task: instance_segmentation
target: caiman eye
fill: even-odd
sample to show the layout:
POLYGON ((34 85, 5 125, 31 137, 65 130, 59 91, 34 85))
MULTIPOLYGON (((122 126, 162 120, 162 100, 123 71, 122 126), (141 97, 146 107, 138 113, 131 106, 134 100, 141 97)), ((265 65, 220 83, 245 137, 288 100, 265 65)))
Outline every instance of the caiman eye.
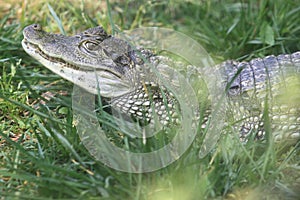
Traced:
POLYGON ((82 51, 88 54, 93 56, 97 56, 97 53, 100 48, 101 48, 100 44, 96 41, 83 41, 80 45, 79 47, 81 51, 82 51))
POLYGON ((87 50, 94 51, 99 49, 99 44, 92 42, 85 42, 84 45, 87 50))

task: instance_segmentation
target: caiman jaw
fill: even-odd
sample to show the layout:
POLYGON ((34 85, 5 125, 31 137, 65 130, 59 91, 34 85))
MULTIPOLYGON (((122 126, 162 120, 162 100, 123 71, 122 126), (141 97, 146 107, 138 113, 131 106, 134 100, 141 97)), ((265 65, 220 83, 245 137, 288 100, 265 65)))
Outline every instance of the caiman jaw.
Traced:
POLYGON ((26 52, 34 57, 40 61, 40 59, 44 59, 49 61, 53 63, 57 63, 63 66, 66 66, 75 70, 79 70, 80 68, 80 67, 70 64, 63 60, 64 59, 52 57, 48 55, 41 50, 38 45, 35 44, 30 42, 30 41, 25 38, 22 41, 22 45, 26 52), (34 55, 33 53, 34 51, 34 55))

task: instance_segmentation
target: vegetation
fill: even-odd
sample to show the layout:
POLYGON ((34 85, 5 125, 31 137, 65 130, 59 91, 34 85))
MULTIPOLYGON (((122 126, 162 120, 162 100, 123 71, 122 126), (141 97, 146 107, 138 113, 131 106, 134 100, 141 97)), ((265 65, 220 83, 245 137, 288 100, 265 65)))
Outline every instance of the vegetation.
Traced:
POLYGON ((230 134, 222 136, 217 147, 203 159, 198 158, 201 138, 197 138, 188 151, 178 160, 169 166, 154 172, 142 174, 134 174, 116 171, 95 160, 84 147, 77 134, 73 118, 71 98, 72 84, 55 75, 25 53, 21 48, 22 29, 29 24, 38 23, 47 31, 72 34, 100 24, 110 33, 120 30, 126 30, 144 26, 168 27, 184 33, 198 41, 217 62, 228 59, 246 60, 270 54, 290 53, 300 49, 300 4, 299 0, 253 1, 239 1, 235 0, 223 1, 214 0, 208 1, 92 1, 18 1, 10 0, 0 5, 0 152, 0 199, 100 199, 170 199, 291 199, 295 199, 300 196, 300 170, 299 143, 289 146, 275 144, 271 142, 249 142, 243 145, 230 134))

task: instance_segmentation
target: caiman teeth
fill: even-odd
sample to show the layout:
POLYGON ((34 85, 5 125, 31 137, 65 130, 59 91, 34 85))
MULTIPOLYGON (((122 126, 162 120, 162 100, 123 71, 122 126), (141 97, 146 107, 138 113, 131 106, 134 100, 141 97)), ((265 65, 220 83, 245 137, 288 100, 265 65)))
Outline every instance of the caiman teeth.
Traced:
POLYGON ((44 59, 54 63, 57 63, 63 66, 77 70, 81 70, 83 69, 79 67, 67 62, 64 60, 60 58, 50 56, 45 53, 42 50, 38 45, 31 42, 26 38, 24 37, 23 41, 27 48, 30 49, 34 49, 35 53, 39 55, 44 58, 44 59))

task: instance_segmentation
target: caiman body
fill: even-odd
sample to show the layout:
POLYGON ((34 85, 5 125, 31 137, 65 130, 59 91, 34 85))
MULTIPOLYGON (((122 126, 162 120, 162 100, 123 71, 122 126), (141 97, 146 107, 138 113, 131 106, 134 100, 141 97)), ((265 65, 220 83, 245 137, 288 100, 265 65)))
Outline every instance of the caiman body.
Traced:
MULTIPOLYGON (((36 24, 24 28, 24 37, 22 44, 25 51, 55 73, 94 94, 99 94, 110 101, 111 106, 124 113, 140 119, 144 119, 148 122, 152 121, 154 111, 164 125, 171 122, 176 113, 176 107, 177 101, 174 95, 163 86, 155 72, 161 74, 163 79, 173 78, 167 81, 176 83, 174 76, 169 75, 166 66, 177 65, 172 60, 161 55, 157 55, 151 51, 141 48, 136 49, 130 46, 125 40, 119 39, 107 34, 101 27, 92 28, 74 36, 66 36, 44 32, 40 26, 36 24), (155 68, 154 73, 149 64, 155 68)), ((241 62, 227 61, 215 67, 221 76, 222 89, 231 105, 226 107, 236 121, 240 121, 239 125, 240 137, 245 138, 251 132, 255 132, 259 138, 263 137, 264 127, 264 115, 269 115, 272 131, 277 134, 277 138, 285 137, 298 140, 300 135, 300 52, 254 59, 249 62, 241 62)), ((202 81, 200 70, 193 66, 193 72, 202 81)), ((201 101, 201 92, 195 91, 201 101)), ((186 71, 185 75, 190 74, 186 71)))

